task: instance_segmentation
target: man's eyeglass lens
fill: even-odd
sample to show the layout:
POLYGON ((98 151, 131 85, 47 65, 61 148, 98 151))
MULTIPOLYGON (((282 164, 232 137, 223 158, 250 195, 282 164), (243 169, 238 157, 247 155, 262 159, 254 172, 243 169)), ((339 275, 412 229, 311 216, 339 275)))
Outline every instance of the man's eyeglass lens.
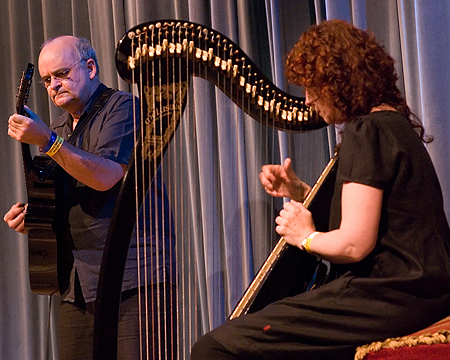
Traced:
POLYGON ((83 61, 85 61, 85 59, 80 60, 80 61, 68 68, 57 72, 49 76, 42 78, 39 82, 43 87, 47 88, 51 83, 52 78, 59 81, 67 79, 69 74, 72 69, 83 61))

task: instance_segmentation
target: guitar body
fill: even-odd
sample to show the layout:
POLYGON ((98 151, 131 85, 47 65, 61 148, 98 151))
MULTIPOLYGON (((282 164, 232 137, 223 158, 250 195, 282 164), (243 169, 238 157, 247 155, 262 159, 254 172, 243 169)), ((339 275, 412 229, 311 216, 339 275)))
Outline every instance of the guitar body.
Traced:
MULTIPOLYGON (((58 292, 57 263, 57 251, 56 236, 52 228, 52 223, 55 205, 55 192, 52 178, 42 181, 39 178, 39 172, 47 163, 50 158, 41 156, 34 156, 30 169, 25 169, 26 184, 28 199, 27 211, 25 217, 25 228, 28 234, 29 256, 29 273, 31 289, 33 293, 38 294, 50 295, 58 292)), ((24 147, 28 145, 23 144, 24 147)), ((27 150, 22 149, 23 152, 27 150)))
MULTIPOLYGON (((46 156, 36 156, 32 158, 29 144, 22 143, 22 152, 28 203, 25 218, 25 228, 28 234, 29 252, 29 273, 31 289, 33 293, 47 295, 58 293, 57 264, 57 257, 56 236, 52 229, 52 222, 54 210, 54 205, 55 193, 52 179, 42 181, 39 178, 40 171, 46 166, 50 158, 46 156)), ((23 106, 27 103, 26 102, 33 72, 33 65, 28 63, 28 69, 23 74, 19 87, 16 109, 19 114, 25 114, 23 106)))

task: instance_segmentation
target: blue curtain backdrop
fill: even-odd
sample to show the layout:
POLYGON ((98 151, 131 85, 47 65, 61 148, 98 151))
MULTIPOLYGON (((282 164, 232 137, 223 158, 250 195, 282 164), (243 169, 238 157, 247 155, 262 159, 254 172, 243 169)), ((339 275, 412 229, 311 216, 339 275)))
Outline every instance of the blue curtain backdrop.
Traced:
MULTIPOLYGON (((260 68, 277 86, 292 94, 301 95, 302 90, 285 82, 283 64, 285 55, 303 31, 311 24, 327 18, 341 18, 374 32, 396 61, 399 83, 411 108, 422 120, 428 133, 435 139, 428 147, 442 185, 447 214, 450 214, 450 166, 446 160, 450 150, 450 125, 448 121, 450 82, 447 60, 450 56, 450 4, 445 0, 193 0, 158 1, 154 0, 3 0, 0 4, 1 83, 0 94, 3 100, 0 113, 5 125, 0 134, 1 167, 0 184, 1 203, 0 211, 3 215, 14 202, 26 200, 20 146, 6 135, 6 121, 14 109, 18 78, 28 62, 36 63, 40 45, 46 38, 66 34, 82 36, 91 40, 98 53, 101 78, 109 86, 129 90, 129 86, 119 78, 114 65, 115 46, 126 30, 142 22, 164 19, 181 19, 203 24, 224 34, 239 45, 260 68)), ((313 183, 328 160, 336 141, 334 129, 330 128, 306 134, 289 134, 266 129, 229 102, 219 90, 204 80, 194 79, 189 96, 189 105, 163 168, 166 176, 184 180, 169 186, 169 191, 184 204, 174 210, 177 219, 177 240, 184 268, 192 268, 199 292, 186 302, 186 308, 200 308, 198 323, 189 334, 191 343, 197 336, 223 323, 278 239, 274 231, 273 221, 282 204, 282 200, 274 200, 266 195, 259 184, 258 174, 262 165, 271 162, 280 162, 289 156, 293 158, 295 169, 306 182, 313 183)), ((58 299, 30 294, 28 279, 27 238, 10 230, 2 221, 0 235, 0 359, 57 359, 57 317, 58 299)), ((29 105, 48 123, 60 113, 50 102, 45 92, 35 84, 30 92, 29 105)), ((179 357, 189 359, 188 348, 179 357)))

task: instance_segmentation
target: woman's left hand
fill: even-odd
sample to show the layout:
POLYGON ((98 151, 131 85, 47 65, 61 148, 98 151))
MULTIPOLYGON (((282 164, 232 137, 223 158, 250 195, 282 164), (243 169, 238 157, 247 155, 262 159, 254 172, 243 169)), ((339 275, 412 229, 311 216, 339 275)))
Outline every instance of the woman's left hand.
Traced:
POLYGON ((290 202, 286 202, 283 209, 275 221, 277 225, 276 230, 279 235, 283 236, 287 243, 300 248, 302 240, 316 230, 311 213, 302 203, 292 200, 290 202))

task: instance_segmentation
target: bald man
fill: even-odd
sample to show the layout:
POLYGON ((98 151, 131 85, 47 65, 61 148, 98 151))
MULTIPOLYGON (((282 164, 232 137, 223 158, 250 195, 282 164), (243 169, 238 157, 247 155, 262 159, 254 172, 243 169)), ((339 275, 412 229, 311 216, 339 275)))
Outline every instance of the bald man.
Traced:
MULTIPOLYGON (((56 214, 53 224, 58 244, 58 278, 61 295, 60 320, 60 358, 66 360, 92 359, 93 322, 98 279, 105 242, 118 191, 134 146, 134 114, 139 114, 138 109, 133 109, 133 96, 128 93, 107 88, 99 79, 99 68, 95 52, 88 40, 71 36, 63 36, 47 40, 42 46, 38 62, 40 81, 55 105, 66 112, 54 120, 49 128, 36 114, 26 107, 26 116, 14 114, 9 118, 8 135, 21 142, 35 145, 60 165, 55 174, 56 214), (67 142, 79 123, 84 129, 72 145, 67 142), (92 115, 95 110, 94 104, 102 98, 106 99, 100 112, 92 115)), ((139 238, 141 255, 145 236, 133 233, 122 288, 122 300, 119 327, 119 359, 138 359, 140 351, 147 351, 140 347, 139 331, 138 292, 143 290, 153 294, 167 294, 163 297, 170 300, 174 295, 174 268, 168 265, 162 255, 174 256, 174 232, 170 227, 171 222, 161 220, 170 217, 168 204, 162 205, 167 199, 160 179, 155 179, 159 191, 149 193, 148 206, 153 208, 147 214, 153 214, 152 218, 147 219, 147 229, 162 229, 154 240, 160 242, 161 253, 155 253, 155 246, 147 246, 147 262, 157 265, 147 272, 152 286, 159 287, 159 291, 138 283, 137 270, 137 238, 139 238)), ((14 230, 26 234, 24 226, 25 208, 22 203, 17 203, 3 216, 6 223, 14 230)), ((169 321, 175 317, 170 314, 158 314, 153 321, 169 321)), ((168 333, 153 334, 160 339, 173 336, 168 333)), ((174 326, 160 326, 154 328, 170 329, 174 326)), ((151 344, 155 341, 142 341, 151 344)), ((167 345, 160 348, 171 348, 167 345)))

